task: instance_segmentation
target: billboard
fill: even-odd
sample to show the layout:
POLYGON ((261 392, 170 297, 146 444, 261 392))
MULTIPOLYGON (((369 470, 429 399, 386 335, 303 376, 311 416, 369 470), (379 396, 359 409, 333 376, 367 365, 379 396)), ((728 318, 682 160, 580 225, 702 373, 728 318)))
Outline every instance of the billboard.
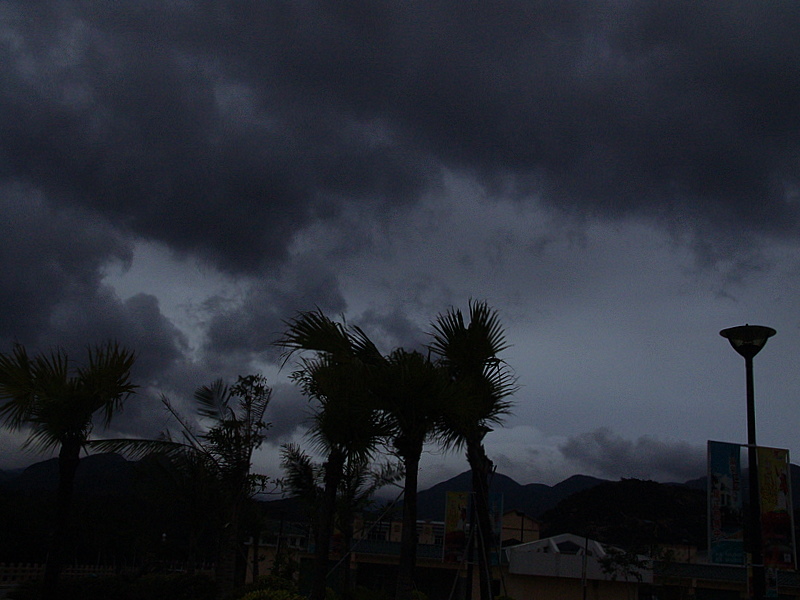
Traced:
POLYGON ((468 512, 470 496, 469 492, 447 492, 446 499, 443 551, 443 561, 461 563, 465 558, 467 547, 467 534, 468 512))
POLYGON ((741 481, 741 446, 736 444, 708 441, 708 533, 710 562, 720 564, 741 565, 745 564, 744 533, 744 517, 741 481))
MULTIPOLYGON (((444 562, 461 562, 465 560, 469 541, 469 513, 472 494, 468 492, 447 492, 444 529, 443 558, 444 562)), ((493 550, 490 558, 491 564, 499 564, 502 558, 500 553, 503 513, 503 495, 498 493, 490 493, 488 499, 492 530, 491 535, 492 539, 491 546, 493 550)))
POLYGON ((757 447, 757 454, 760 498, 763 558, 765 566, 780 569, 794 569, 796 562, 792 504, 790 480, 789 450, 763 447, 757 447))
POLYGON ((490 559, 492 565, 498 565, 501 561, 501 542, 503 521, 504 503, 504 497, 502 493, 489 493, 489 506, 492 525, 492 551, 490 559))
MULTIPOLYGON (((743 565, 745 561, 744 534, 744 514, 742 498, 741 473, 741 444, 708 441, 708 493, 709 557, 711 563, 743 565)), ((763 562, 767 570, 796 569, 796 557, 791 489, 789 450, 758 446, 756 452, 760 505, 760 518, 763 562)))

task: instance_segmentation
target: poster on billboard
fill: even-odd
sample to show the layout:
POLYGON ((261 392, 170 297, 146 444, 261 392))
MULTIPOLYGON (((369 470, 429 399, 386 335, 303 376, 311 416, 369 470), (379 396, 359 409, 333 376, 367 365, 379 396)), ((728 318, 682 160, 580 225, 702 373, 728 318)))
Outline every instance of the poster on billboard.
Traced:
POLYGON ((491 565, 499 565, 501 561, 501 542, 503 521, 504 497, 502 493, 489 493, 489 504, 492 523, 492 542, 491 565))
POLYGON ((757 452, 761 516, 763 559, 765 566, 780 569, 795 569, 796 558, 791 489, 789 451, 785 449, 758 447, 757 452))
POLYGON ((460 563, 464 560, 467 547, 467 533, 468 513, 470 494, 466 492, 447 492, 446 499, 443 552, 443 561, 460 563))
POLYGON ((741 565, 745 564, 744 535, 744 517, 741 482, 741 445, 722 442, 708 441, 708 533, 710 562, 718 564, 741 565))

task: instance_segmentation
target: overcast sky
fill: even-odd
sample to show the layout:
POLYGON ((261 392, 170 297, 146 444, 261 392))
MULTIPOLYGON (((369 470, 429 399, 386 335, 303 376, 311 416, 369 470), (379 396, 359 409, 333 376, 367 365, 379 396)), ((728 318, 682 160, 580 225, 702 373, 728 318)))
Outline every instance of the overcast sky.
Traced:
MULTIPOLYGON (((315 307, 363 327, 387 353, 396 346, 420 347, 437 313, 484 299, 499 311, 512 347, 504 356, 519 378, 514 413, 485 443, 499 470, 522 483, 554 483, 572 474, 682 481, 704 474, 706 440, 746 442, 744 362, 717 332, 746 322, 773 326, 778 332, 755 361, 759 442, 800 453, 797 363, 800 345, 800 2, 447 1, 139 1, 0 0, 0 351, 19 341, 35 352, 60 345, 81 356, 85 345, 114 337, 138 352, 135 380, 142 387, 105 435, 153 436, 170 424, 157 395, 188 401, 196 385, 262 371, 276 387, 269 417, 274 426, 256 467, 276 475, 278 445, 302 438, 308 403, 289 383, 272 342, 283 332, 285 319, 315 307)), ((467 469, 463 458, 430 448, 422 466, 422 486, 467 469)), ((0 468, 31 463, 40 457, 15 452, 19 438, 1 432, 0 468)))

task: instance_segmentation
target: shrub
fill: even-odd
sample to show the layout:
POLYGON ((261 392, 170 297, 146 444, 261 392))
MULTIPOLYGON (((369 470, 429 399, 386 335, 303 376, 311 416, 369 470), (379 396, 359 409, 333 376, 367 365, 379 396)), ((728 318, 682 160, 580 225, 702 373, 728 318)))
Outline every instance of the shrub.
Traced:
POLYGON ((170 575, 154 574, 144 576, 134 581, 134 587, 135 595, 131 595, 131 600, 215 600, 217 593, 216 583, 210 577, 200 574, 186 574, 170 575))
POLYGON ((240 587, 225 596, 225 600, 239 600, 254 592, 271 592, 284 591, 289 593, 293 596, 299 596, 296 584, 287 579, 273 575, 269 575, 261 577, 255 582, 240 587))
POLYGON ((285 590, 280 590, 269 589, 265 590, 258 590, 250 592, 241 597, 241 600, 303 600, 303 597, 298 594, 285 590))
POLYGON ((372 590, 362 585, 360 585, 355 588, 353 596, 355 600, 390 600, 390 596, 388 592, 383 590, 372 590))

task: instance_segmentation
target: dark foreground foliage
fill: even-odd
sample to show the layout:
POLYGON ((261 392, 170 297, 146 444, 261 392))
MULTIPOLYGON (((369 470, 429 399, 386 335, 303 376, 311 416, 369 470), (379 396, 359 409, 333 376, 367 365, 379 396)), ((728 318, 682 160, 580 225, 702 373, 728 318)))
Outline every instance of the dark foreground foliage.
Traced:
MULTIPOLYGON (((213 600, 217 597, 217 588, 212 578, 201 574, 180 574, 176 575, 147 575, 135 578, 126 576, 92 577, 60 581, 57 591, 57 599, 62 600, 213 600)), ((8 593, 8 598, 16 600, 37 600, 40 596, 40 582, 23 585, 8 593)))

